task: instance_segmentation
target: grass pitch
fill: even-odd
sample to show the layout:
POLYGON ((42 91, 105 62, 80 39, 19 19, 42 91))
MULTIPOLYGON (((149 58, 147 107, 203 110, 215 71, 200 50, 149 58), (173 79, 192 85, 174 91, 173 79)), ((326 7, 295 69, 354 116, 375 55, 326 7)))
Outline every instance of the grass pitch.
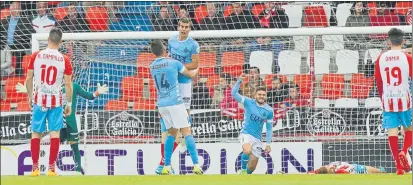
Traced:
POLYGON ((412 175, 397 176, 394 174, 372 174, 370 175, 210 175, 196 176, 192 175, 180 176, 66 176, 52 177, 42 176, 38 177, 16 176, 1 176, 1 185, 412 185, 412 175))

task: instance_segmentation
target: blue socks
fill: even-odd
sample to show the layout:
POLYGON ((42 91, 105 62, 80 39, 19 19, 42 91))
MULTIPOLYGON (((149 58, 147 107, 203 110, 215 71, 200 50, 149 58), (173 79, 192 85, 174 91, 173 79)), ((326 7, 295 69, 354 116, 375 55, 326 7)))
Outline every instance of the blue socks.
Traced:
POLYGON ((192 122, 193 120, 191 115, 189 115, 188 121, 191 126, 192 124, 192 122))
POLYGON ((249 156, 247 154, 243 153, 242 152, 241 159, 241 168, 242 170, 246 170, 247 169, 247 165, 249 158, 249 156))
MULTIPOLYGON (((198 164, 198 155, 194 139, 192 135, 189 135, 185 137, 187 149, 188 150, 192 160, 193 164, 196 165, 198 164)), ((165 152, 166 154, 166 149, 165 152)))
POLYGON ((171 158, 173 153, 173 149, 175 140, 175 137, 170 135, 169 134, 166 138, 164 145, 164 154, 165 160, 164 162, 166 166, 172 165, 171 164, 171 158))

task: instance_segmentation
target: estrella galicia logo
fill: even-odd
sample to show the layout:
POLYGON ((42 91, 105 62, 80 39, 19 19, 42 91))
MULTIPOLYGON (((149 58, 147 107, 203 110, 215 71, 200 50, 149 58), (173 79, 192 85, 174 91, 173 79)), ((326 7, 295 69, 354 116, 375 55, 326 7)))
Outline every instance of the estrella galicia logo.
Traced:
POLYGON ((332 111, 328 109, 324 109, 320 112, 316 113, 308 119, 307 130, 313 135, 325 134, 330 135, 341 135, 345 132, 346 128, 346 123, 344 118, 339 114, 332 111))
POLYGON ((114 137, 119 136, 135 136, 137 137, 141 135, 143 131, 144 127, 142 121, 137 117, 125 111, 122 112, 112 117, 106 122, 105 129, 106 134, 113 139, 114 137))

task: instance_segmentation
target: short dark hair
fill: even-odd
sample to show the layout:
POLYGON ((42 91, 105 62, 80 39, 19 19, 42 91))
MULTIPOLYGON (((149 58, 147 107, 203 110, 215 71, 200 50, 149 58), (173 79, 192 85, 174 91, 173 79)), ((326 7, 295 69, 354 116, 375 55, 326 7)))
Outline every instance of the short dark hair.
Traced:
POLYGON ((157 56, 157 57, 162 56, 165 49, 164 46, 163 42, 160 40, 153 40, 151 43, 151 52, 157 56))
POLYGON ((192 21, 188 18, 184 17, 186 18, 181 18, 179 21, 179 23, 191 24, 189 25, 192 26, 192 21))
POLYGON ((400 29, 396 28, 391 28, 389 32, 388 31, 388 36, 390 41, 392 45, 402 45, 403 40, 404 36, 404 32, 400 29))
POLYGON ((327 168, 324 166, 323 166, 319 168, 318 173, 319 174, 327 174, 328 172, 327 168))
POLYGON ((260 74, 260 69, 258 67, 254 66, 253 66, 249 68, 249 71, 255 69, 259 72, 257 73, 260 74))
POLYGON ((61 29, 54 27, 56 28, 52 28, 49 33, 49 39, 52 43, 56 44, 60 44, 60 41, 61 43, 63 33, 61 29))
POLYGON ((277 79, 281 84, 282 82, 282 81, 280 77, 278 76, 274 76, 272 79, 272 81, 276 81, 277 79))
POLYGON ((266 92, 268 90, 264 87, 260 86, 259 88, 258 86, 255 92, 256 94, 258 91, 262 91, 266 92))

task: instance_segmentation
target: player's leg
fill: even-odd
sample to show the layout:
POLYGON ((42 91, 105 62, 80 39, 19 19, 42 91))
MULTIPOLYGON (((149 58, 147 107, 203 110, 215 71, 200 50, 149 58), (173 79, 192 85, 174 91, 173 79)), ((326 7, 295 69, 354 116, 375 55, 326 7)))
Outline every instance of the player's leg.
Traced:
POLYGON ((182 104, 174 106, 172 120, 173 118, 174 125, 176 125, 176 128, 179 128, 181 132, 185 139, 186 143, 187 149, 191 157, 194 167, 193 172, 196 174, 203 174, 202 170, 199 166, 198 155, 196 146, 194 138, 191 132, 190 123, 189 125, 188 119, 188 115, 184 104, 182 104))
POLYGON ((255 170, 258 163, 259 157, 258 158, 255 154, 251 154, 253 155, 250 155, 247 168, 247 174, 252 174, 255 170))
POLYGON ((376 167, 378 168, 370 166, 365 166, 367 173, 371 174, 372 173, 386 173, 385 169, 382 167, 376 167))
POLYGON ((39 166, 40 148, 41 134, 46 131, 46 124, 45 120, 47 115, 46 110, 42 110, 41 106, 33 105, 31 122, 32 136, 31 140, 30 147, 32 158, 32 162, 33 166, 31 175, 29 176, 38 176, 40 175, 39 166))
POLYGON ((247 134, 241 134, 240 136, 240 140, 242 147, 243 152, 241 155, 241 174, 247 174, 247 166, 250 156, 252 153, 252 142, 250 138, 247 134))
MULTIPOLYGON (((162 157, 158 167, 157 168, 155 172, 157 174, 161 174, 165 164, 164 163, 165 159, 164 150, 164 145, 166 138, 168 134, 168 132, 165 126, 165 125, 164 121, 162 117, 160 117, 161 133, 161 157, 162 157)), ((180 133, 178 132, 175 140, 173 148, 173 153, 179 144, 180 138, 180 133)))
POLYGON ((175 127, 172 120, 172 115, 174 114, 171 114, 170 110, 174 109, 170 107, 161 107, 158 109, 159 113, 163 119, 164 126, 168 133, 165 138, 164 145, 164 165, 165 165, 162 170, 161 174, 165 175, 170 174, 172 173, 171 160, 171 159, 173 152, 173 148, 175 141, 176 136, 178 131, 175 127))
MULTIPOLYGON (((76 119, 72 119, 68 118, 66 123, 67 127, 66 128, 67 136, 67 140, 71 148, 73 153, 73 157, 75 164, 75 170, 83 175, 84 175, 84 171, 81 165, 81 158, 79 146, 79 136, 77 124, 76 119)), ((62 128, 61 133, 63 130, 62 128)), ((62 140, 62 138, 59 139, 62 140)))
POLYGON ((412 119, 411 110, 409 110, 407 111, 398 113, 401 124, 403 128, 404 134, 404 139, 402 151, 400 152, 398 157, 405 172, 409 172, 411 170, 410 165, 406 156, 407 153, 409 148, 412 146, 412 119))
POLYGON ((400 125, 400 121, 398 116, 397 113, 393 112, 388 112, 384 111, 383 114, 383 120, 382 125, 383 123, 383 128, 388 130, 388 140, 390 148, 392 154, 396 164, 397 174, 401 175, 405 173, 404 172, 402 168, 402 166, 398 157, 399 152, 398 133, 398 128, 400 125))
POLYGON ((58 155, 60 143, 60 131, 63 127, 63 117, 64 117, 63 113, 63 109, 62 107, 58 107, 56 108, 52 108, 47 111, 48 128, 51 140, 50 138, 50 146, 49 165, 48 176, 57 176, 57 172, 56 174, 55 169, 56 164, 55 163, 58 155))

